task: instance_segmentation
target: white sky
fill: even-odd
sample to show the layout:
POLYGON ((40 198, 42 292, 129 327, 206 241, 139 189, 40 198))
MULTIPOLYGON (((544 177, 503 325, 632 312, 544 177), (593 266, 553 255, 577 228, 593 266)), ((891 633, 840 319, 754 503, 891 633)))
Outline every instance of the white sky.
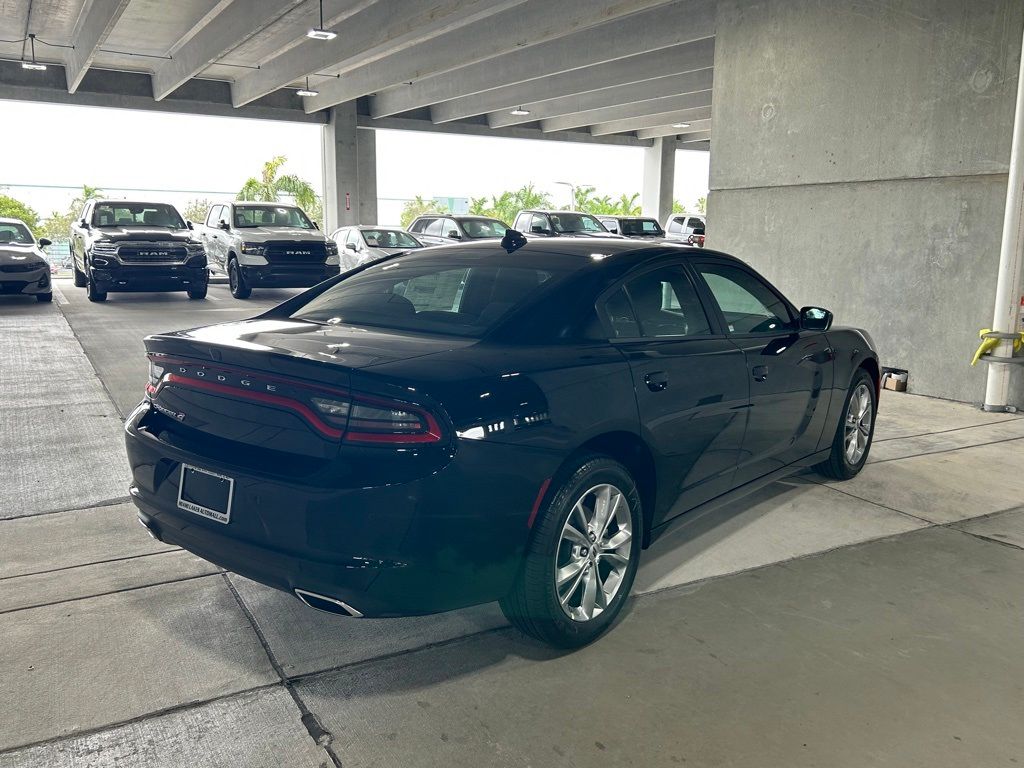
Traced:
MULTIPOLYGON (((83 183, 98 186, 109 194, 132 196, 150 192, 149 197, 182 205, 191 198, 232 196, 249 176, 258 175, 264 161, 280 153, 288 157, 284 171, 305 178, 319 191, 322 187, 320 126, 249 119, 181 115, 113 109, 0 101, 0 189, 32 206, 43 218, 53 210, 64 210, 83 183)), ((378 131, 377 150, 379 210, 381 223, 396 223, 403 199, 419 196, 480 197, 519 187, 532 181, 538 189, 549 192, 557 206, 568 203, 569 189, 553 182, 564 181, 595 186, 599 196, 639 193, 642 183, 642 150, 637 148, 398 131, 378 131)), ((676 163, 675 197, 690 207, 708 191, 708 152, 679 151, 676 163)))

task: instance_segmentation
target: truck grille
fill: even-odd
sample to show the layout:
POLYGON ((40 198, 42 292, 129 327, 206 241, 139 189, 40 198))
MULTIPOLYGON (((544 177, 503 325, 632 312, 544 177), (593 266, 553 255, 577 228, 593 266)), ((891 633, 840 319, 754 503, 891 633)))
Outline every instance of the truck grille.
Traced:
POLYGON ((267 260, 274 264, 323 264, 326 258, 326 243, 320 242, 291 242, 272 241, 265 243, 267 260))
POLYGON ((177 244, 153 243, 144 243, 136 245, 119 245, 118 250, 118 255, 122 263, 184 263, 188 257, 188 253, 185 247, 177 244))

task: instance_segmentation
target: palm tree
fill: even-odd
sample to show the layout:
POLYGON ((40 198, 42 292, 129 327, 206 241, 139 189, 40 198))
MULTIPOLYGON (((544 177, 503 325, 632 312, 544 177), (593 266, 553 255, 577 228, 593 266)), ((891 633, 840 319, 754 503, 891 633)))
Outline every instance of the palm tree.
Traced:
POLYGON ((245 201, 277 202, 282 194, 290 195, 298 206, 315 218, 321 207, 318 195, 308 182, 292 174, 279 175, 279 171, 286 161, 286 156, 279 155, 264 163, 261 178, 251 177, 246 181, 237 195, 237 199, 245 201))
POLYGON ((706 214, 706 206, 707 200, 706 196, 702 196, 697 199, 696 204, 697 209, 700 214, 706 214))
POLYGON ((103 190, 97 187, 83 184, 81 193, 72 201, 70 209, 73 212, 81 211, 85 204, 91 200, 100 199, 104 197, 103 190))

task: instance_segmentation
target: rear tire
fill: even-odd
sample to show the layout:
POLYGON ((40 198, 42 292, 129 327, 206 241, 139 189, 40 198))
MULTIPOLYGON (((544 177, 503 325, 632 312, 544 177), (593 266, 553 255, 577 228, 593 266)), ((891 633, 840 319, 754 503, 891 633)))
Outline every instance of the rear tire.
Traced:
POLYGON ((814 467, 818 472, 832 479, 845 480, 853 478, 864 468, 871 446, 877 410, 877 391, 874 381, 865 369, 858 369, 849 388, 833 441, 829 458, 814 467))
POLYGON ((241 269, 236 259, 231 259, 228 266, 229 288, 233 297, 237 299, 247 299, 250 297, 252 290, 246 283, 241 269))
POLYGON ((191 300, 201 300, 207 298, 208 287, 206 283, 201 285, 189 286, 187 290, 188 298, 191 300))
POLYGON ((73 257, 71 266, 72 266, 74 286, 79 288, 86 287, 87 283, 86 275, 77 268, 77 266, 73 257))
POLYGON ((591 454, 583 457, 563 475, 563 482, 549 494, 550 501, 543 507, 513 590, 499 602, 505 616, 521 631, 548 644, 564 648, 582 647, 598 638, 615 620, 629 594, 637 569, 642 539, 642 515, 640 498, 634 482, 626 468, 608 457, 591 454))
POLYGON ((37 302, 43 303, 52 302, 52 291, 47 293, 36 294, 37 302))
POLYGON ((94 302, 102 302, 107 300, 107 292, 98 290, 95 284, 91 271, 87 276, 87 296, 89 301, 94 302))

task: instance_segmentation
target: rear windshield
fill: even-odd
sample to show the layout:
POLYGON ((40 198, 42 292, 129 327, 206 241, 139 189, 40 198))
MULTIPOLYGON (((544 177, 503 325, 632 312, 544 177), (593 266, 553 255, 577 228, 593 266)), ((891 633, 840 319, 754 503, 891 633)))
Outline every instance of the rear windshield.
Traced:
POLYGON ((436 255, 431 257, 407 257, 379 263, 343 279, 291 315, 295 319, 328 324, 363 325, 398 330, 479 338, 487 334, 503 317, 531 300, 569 273, 569 266, 535 266, 510 263, 502 259, 464 259, 436 255))
POLYGON ((105 227, 143 226, 185 229, 186 225, 177 210, 171 205, 156 203, 145 203, 118 202, 95 204, 92 216, 92 225, 100 228, 105 227))
POLYGON ((268 226, 308 229, 313 229, 312 223, 300 209, 288 206, 257 206, 235 205, 233 226, 237 228, 268 226))
POLYGON ((650 219, 631 218, 631 219, 620 219, 620 233, 627 236, 646 235, 663 235, 664 231, 656 220, 650 219))

